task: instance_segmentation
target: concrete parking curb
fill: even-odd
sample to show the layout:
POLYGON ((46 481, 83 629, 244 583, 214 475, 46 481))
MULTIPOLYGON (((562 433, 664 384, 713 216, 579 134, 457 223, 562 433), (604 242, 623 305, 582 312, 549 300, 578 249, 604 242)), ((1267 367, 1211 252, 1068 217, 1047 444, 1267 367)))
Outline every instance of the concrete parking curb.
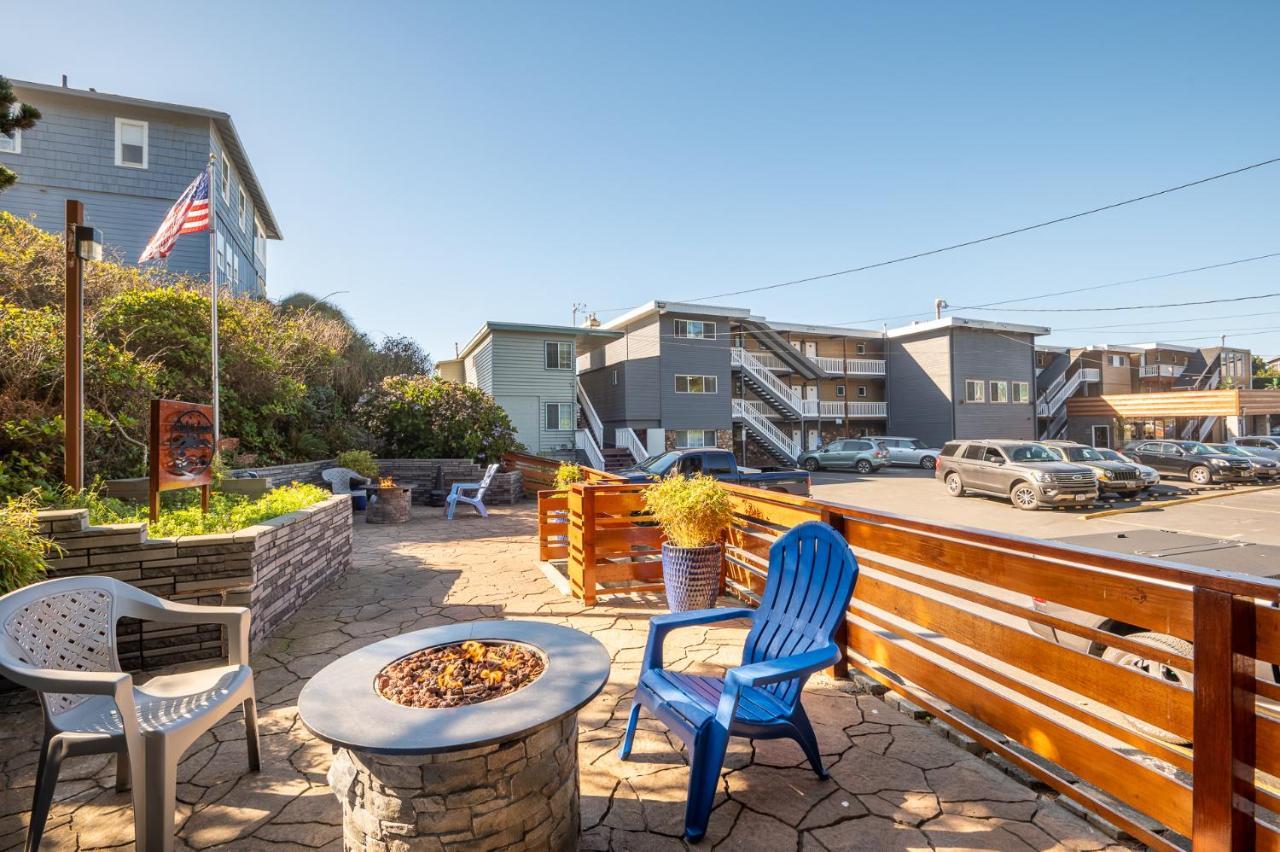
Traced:
POLYGON ((1197 494, 1185 497, 1144 504, 1136 506, 1105 510, 1079 515, 1079 520, 1088 520, 1123 514, 1151 511, 1170 506, 1221 498, 1256 493, 1262 491, 1280 488, 1279 484, 1253 487, 1246 490, 1227 490, 1204 494, 1197 494))

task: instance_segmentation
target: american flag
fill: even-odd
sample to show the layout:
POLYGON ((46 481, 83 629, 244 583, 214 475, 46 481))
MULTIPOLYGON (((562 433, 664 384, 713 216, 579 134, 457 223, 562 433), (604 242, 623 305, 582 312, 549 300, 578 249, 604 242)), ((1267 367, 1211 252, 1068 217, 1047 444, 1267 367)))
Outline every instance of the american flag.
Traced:
POLYGON ((167 213, 160 227, 146 246, 138 262, 168 257, 180 235, 209 231, 210 216, 209 169, 204 169, 191 183, 167 213))

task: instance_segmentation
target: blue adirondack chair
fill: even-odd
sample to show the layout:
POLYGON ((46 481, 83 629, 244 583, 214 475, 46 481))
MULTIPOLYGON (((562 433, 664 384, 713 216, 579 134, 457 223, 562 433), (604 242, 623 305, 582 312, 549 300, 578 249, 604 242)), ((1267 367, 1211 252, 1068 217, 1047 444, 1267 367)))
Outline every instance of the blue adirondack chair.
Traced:
POLYGON ((797 741, 820 779, 829 777, 822 764, 816 737, 799 698, 809 675, 837 663, 842 652, 833 638, 847 608, 858 574, 858 565, 846 542, 830 527, 817 521, 800 524, 781 537, 770 549, 769 573, 759 608, 722 608, 660 615, 651 619, 644 660, 621 750, 622 759, 629 759, 640 708, 644 707, 685 741, 691 759, 684 835, 694 843, 704 836, 730 736, 765 738, 787 737, 797 741), (686 674, 662 668, 663 639, 672 629, 744 617, 752 619, 741 666, 728 670, 724 678, 686 674))
POLYGON ((484 497, 499 466, 495 463, 488 466, 482 480, 477 483, 454 483, 446 500, 446 519, 453 520, 458 502, 470 505, 478 512, 481 517, 487 518, 487 510, 483 501, 484 497), (474 495, 467 497, 465 491, 475 491, 474 495))

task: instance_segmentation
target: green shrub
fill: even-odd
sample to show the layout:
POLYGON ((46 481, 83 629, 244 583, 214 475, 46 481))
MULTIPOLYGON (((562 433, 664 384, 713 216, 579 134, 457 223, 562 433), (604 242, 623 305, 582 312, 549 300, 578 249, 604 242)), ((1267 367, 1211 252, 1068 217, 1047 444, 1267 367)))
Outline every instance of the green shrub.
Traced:
POLYGON ((402 375, 385 378, 358 406, 357 415, 374 439, 379 455, 385 458, 455 458, 497 460, 504 454, 520 447, 507 414, 487 393, 475 387, 424 375, 402 375))
POLYGON ((348 468, 369 479, 378 479, 379 471, 375 458, 372 453, 366 450, 348 450, 338 454, 336 458, 336 466, 348 468))
POLYGON ((557 469, 554 482, 556 489, 565 489, 575 483, 585 481, 587 477, 583 468, 578 464, 567 462, 562 462, 557 469))
POLYGON ((731 525, 733 517, 731 501, 728 493, 714 478, 700 474, 690 477, 676 474, 664 478, 644 491, 644 501, 647 509, 661 526, 671 544, 678 547, 700 547, 716 543, 731 525))
POLYGON ((44 559, 52 553, 61 553, 60 549, 51 541, 39 535, 36 513, 40 501, 35 494, 8 499, 0 513, 0 595, 44 579, 47 567, 44 559))

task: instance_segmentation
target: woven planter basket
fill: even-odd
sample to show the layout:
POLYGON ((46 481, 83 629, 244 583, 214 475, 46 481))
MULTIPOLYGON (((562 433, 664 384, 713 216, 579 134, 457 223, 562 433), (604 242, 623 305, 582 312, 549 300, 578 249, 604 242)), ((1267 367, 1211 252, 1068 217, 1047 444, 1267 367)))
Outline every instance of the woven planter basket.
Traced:
POLYGON ((673 612, 680 612, 714 607, 720 584, 720 572, 722 561, 720 544, 714 544, 696 548, 683 548, 664 543, 662 547, 662 559, 663 577, 669 608, 673 612))

